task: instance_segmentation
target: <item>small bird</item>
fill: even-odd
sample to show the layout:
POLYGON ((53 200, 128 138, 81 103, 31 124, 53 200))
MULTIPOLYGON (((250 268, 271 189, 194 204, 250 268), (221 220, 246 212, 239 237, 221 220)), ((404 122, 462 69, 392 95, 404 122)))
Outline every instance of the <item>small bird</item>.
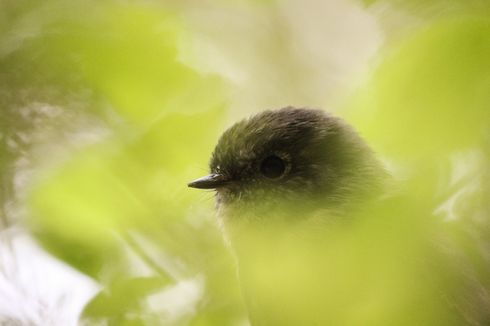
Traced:
POLYGON ((422 201, 413 201, 417 194, 400 195, 394 190, 392 178, 376 155, 354 129, 343 120, 321 110, 287 107, 282 109, 266 111, 237 123, 223 133, 212 155, 210 166, 211 174, 189 183, 189 188, 216 189, 217 211, 227 240, 236 256, 239 276, 247 304, 252 325, 484 325, 490 320, 488 291, 478 277, 469 277, 470 267, 459 268, 459 259, 452 257, 454 243, 439 234, 440 226, 430 218, 434 208, 422 201))
MULTIPOLYGON (((288 234, 282 226, 295 225, 293 234, 301 233, 297 223, 314 220, 313 225, 328 223, 343 216, 369 198, 380 192, 387 175, 382 165, 371 150, 351 126, 340 119, 320 110, 288 107, 282 109, 266 111, 235 124, 222 135, 212 155, 210 166, 211 174, 189 183, 189 187, 204 189, 216 189, 217 208, 228 239, 238 258, 242 282, 247 284, 244 290, 248 295, 249 306, 265 306, 251 288, 258 288, 244 270, 250 267, 253 274, 260 274, 254 251, 249 249, 249 244, 258 243, 255 225, 263 229, 265 225, 271 224, 275 234, 266 233, 267 242, 279 234, 288 234), (244 225, 252 226, 247 233, 244 225)), ((254 308, 250 308, 254 324, 278 324, 276 318, 266 317, 254 308)), ((306 264, 296 260, 294 264, 306 264)), ((272 264, 263 267, 270 270, 272 264)))
POLYGON ((339 211, 380 190, 386 177, 386 172, 371 150, 355 131, 341 119, 328 114, 324 111, 301 108, 287 107, 276 111, 266 111, 235 124, 222 135, 213 153, 210 165, 211 174, 189 183, 188 187, 217 190, 217 205, 219 209, 238 208, 242 211, 253 212, 265 207, 270 212, 273 205, 291 203, 295 206, 300 202, 303 209, 307 206, 339 211))

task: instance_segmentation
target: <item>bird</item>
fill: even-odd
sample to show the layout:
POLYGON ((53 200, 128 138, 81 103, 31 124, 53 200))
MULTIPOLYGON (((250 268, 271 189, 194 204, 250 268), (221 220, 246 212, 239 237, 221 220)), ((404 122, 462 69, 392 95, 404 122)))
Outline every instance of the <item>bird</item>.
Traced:
POLYGON ((301 200, 304 206, 308 205, 339 210, 380 189, 386 176, 385 170, 372 151, 355 131, 341 119, 320 110, 288 107, 278 110, 269 110, 237 123, 223 133, 212 155, 210 166, 211 174, 189 183, 188 187, 217 190, 217 208, 227 208, 239 206, 248 212, 258 211, 260 204, 270 205, 282 201, 282 206, 287 202, 301 200))
POLYGON ((236 257, 238 273, 252 325, 488 325, 490 318, 489 291, 480 278, 471 269, 458 267, 464 259, 457 255, 457 244, 442 232, 440 224, 429 218, 433 210, 432 204, 417 199, 417 193, 400 190, 384 163, 352 126, 342 119, 320 109, 286 107, 278 110, 267 110, 236 123, 222 134, 211 156, 210 174, 188 183, 190 188, 215 189, 218 217, 226 240, 236 257))

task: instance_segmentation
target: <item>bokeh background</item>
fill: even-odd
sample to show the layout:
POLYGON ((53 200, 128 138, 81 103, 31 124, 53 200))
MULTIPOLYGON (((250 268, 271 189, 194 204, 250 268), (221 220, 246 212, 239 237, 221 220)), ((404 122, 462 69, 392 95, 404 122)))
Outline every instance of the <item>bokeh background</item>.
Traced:
MULTIPOLYGON (((488 294, 488 186, 490 75, 490 3, 485 0, 306 0, 204 0, 64 1, 2 0, 0 9, 0 324, 13 325, 248 325, 247 316, 237 277, 235 262, 223 239, 214 212, 213 193, 187 189, 186 182, 207 173, 209 156, 220 133, 235 121, 262 110, 292 105, 321 108, 345 118, 361 132, 398 180, 403 180, 412 204, 400 203, 396 212, 405 217, 407 207, 444 222, 444 227, 470 255, 483 297, 488 294)), ((389 306, 395 293, 373 297, 377 305, 353 311, 343 300, 333 304, 337 320, 349 325, 394 325, 380 316, 409 316, 389 306)), ((395 263, 388 276, 398 293, 415 289, 403 281, 407 266, 395 263)), ((337 274, 337 282, 350 288, 348 296, 372 291, 353 275, 337 274)), ((363 255, 363 266, 371 264, 385 271, 383 260, 391 255, 363 255)), ((377 224, 359 227, 358 238, 378 239, 377 224)), ((422 321, 440 320, 445 311, 429 305, 422 321)), ((407 238, 415 221, 394 229, 395 239, 407 238)), ((426 249, 415 246, 408 251, 415 256, 426 249)), ((413 243, 405 240, 394 243, 405 248, 413 243)), ((335 248, 350 246, 342 239, 335 248)), ((414 239, 427 232, 424 226, 414 239)), ((345 268, 354 268, 350 261, 345 268)))

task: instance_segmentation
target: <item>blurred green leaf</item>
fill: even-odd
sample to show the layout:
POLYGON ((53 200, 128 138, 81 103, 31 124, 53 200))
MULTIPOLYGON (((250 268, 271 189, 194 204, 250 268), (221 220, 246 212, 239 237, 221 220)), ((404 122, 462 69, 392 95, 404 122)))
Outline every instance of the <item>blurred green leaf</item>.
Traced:
POLYGON ((490 5, 487 1, 477 0, 388 0, 361 0, 364 4, 369 6, 374 4, 389 5, 406 10, 413 14, 429 14, 434 16, 434 14, 438 15, 451 13, 454 14, 460 14, 465 11, 482 14, 483 13, 488 13, 490 9, 490 5))
POLYGON ((83 312, 83 317, 88 319, 111 318, 122 318, 126 315, 137 314, 140 301, 145 299, 147 295, 154 293, 158 291, 169 283, 169 280, 161 277, 140 277, 136 278, 118 280, 111 284, 88 303, 83 312))
MULTIPOLYGON (((233 260, 223 243, 213 215, 213 193, 199 193, 186 188, 187 181, 207 173, 206 164, 225 117, 226 85, 218 77, 202 74, 183 63, 181 42, 192 35, 179 13, 162 4, 112 1, 49 1, 8 1, 0 3, 0 69, 1 105, 15 111, 33 102, 46 106, 58 106, 66 112, 82 110, 101 123, 107 132, 91 144, 75 147, 35 181, 28 198, 31 230, 51 253, 108 286, 85 308, 85 317, 109 321, 113 325, 154 325, 156 316, 145 316, 142 301, 171 284, 170 273, 178 280, 204 274, 206 291, 185 318, 190 325, 232 325, 245 318, 233 260), (155 277, 134 277, 123 247, 126 240, 120 235, 134 232, 156 266, 155 277)), ((404 164, 416 162, 410 166, 417 176, 403 181, 401 194, 357 214, 352 222, 326 230, 315 225, 313 231, 303 226, 278 232, 280 226, 243 234, 238 254, 244 291, 252 311, 262 309, 272 324, 289 325, 314 324, 320 320, 336 325, 459 325, 464 322, 440 300, 441 293, 450 298, 465 298, 457 264, 464 261, 472 264, 477 280, 487 277, 484 261, 476 253, 465 260, 446 260, 433 251, 432 242, 442 229, 463 253, 479 251, 462 223, 444 224, 432 219, 443 195, 450 194, 448 156, 474 148, 481 149, 490 122, 490 22, 485 15, 486 1, 395 1, 396 5, 416 13, 450 4, 450 15, 445 14, 383 52, 376 71, 348 106, 350 118, 379 154, 404 164), (301 231, 314 237, 300 238, 301 231)), ((288 34, 280 33, 286 21, 281 18, 271 30, 282 35, 269 44, 266 37, 262 54, 271 56, 270 63, 284 62, 284 73, 276 79, 289 85, 304 84, 304 80, 293 76, 309 76, 302 65, 293 66, 297 59, 279 58, 276 54, 292 50, 288 34)), ((486 202, 487 193, 478 188, 461 210, 469 217, 486 202)), ((221 1, 245 6, 275 3, 274 1, 221 1)), ((62 125, 57 136, 70 138, 62 125)), ((3 128, 10 128, 12 120, 4 119, 3 128)), ((1 147, 2 163, 8 151, 1 147)), ((485 152, 481 165, 489 163, 485 152)))
POLYGON ((382 153, 399 158, 429 157, 435 159, 442 153, 478 145, 482 134, 488 127, 490 111, 486 108, 490 98, 490 79, 486 78, 490 73, 490 20, 481 18, 462 17, 442 21, 421 30, 387 54, 367 86, 360 91, 351 109, 350 116, 360 130, 382 153))

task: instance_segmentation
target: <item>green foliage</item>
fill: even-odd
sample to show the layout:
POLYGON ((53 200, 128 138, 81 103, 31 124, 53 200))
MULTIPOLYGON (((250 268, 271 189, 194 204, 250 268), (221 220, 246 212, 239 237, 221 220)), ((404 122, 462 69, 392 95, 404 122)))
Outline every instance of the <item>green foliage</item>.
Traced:
MULTIPOLYGON (((98 320, 102 321, 107 320, 109 324, 117 325, 124 324, 129 322, 138 324, 145 325, 145 318, 149 320, 149 316, 144 316, 144 311, 140 301, 150 294, 156 292, 169 283, 169 281, 160 277, 141 277, 122 280, 117 280, 107 288, 97 295, 84 309, 84 314, 90 323, 97 323, 98 320)), ((158 318, 155 315, 153 319, 158 318)))
POLYGON ((488 128, 489 114, 486 104, 490 101, 489 80, 483 77, 490 73, 490 20, 485 18, 461 17, 441 21, 423 29, 389 52, 367 86, 360 91, 352 110, 352 116, 362 133, 378 146, 382 152, 399 158, 416 157, 422 156, 436 160, 441 154, 478 145, 483 131, 488 128))
POLYGON ((361 0, 365 5, 369 6, 377 4, 380 5, 389 5, 410 12, 411 14, 422 15, 426 17, 435 17, 448 14, 460 15, 463 13, 489 14, 490 6, 488 2, 484 0, 429 0, 431 1, 422 0, 361 0))
MULTIPOLYGON (((202 73, 183 63, 181 42, 190 40, 195 32, 188 27, 174 3, 165 6, 149 3, 110 1, 49 1, 38 3, 31 1, 7 1, 0 4, 0 104, 5 113, 0 127, 5 135, 28 130, 48 130, 53 144, 74 136, 70 128, 95 122, 106 132, 93 143, 70 147, 66 155, 52 158, 57 164, 47 164, 29 187, 27 227, 51 253, 100 282, 104 289, 85 307, 84 318, 87 323, 106 322, 110 325, 156 325, 166 323, 198 325, 232 325, 246 318, 236 277, 235 264, 221 237, 213 211, 213 194, 187 190, 186 182, 207 172, 207 161, 225 120, 228 82, 202 73), (150 309, 146 299, 181 282, 204 277, 204 291, 195 306, 176 322, 150 309), (32 104, 61 110, 63 118, 40 117, 21 112, 32 104), (143 273, 134 266, 145 265, 143 273)), ((439 297, 464 301, 467 287, 460 275, 471 274, 477 285, 488 286, 488 267, 471 234, 480 229, 480 242, 487 242, 490 231, 480 217, 488 218, 488 133, 490 117, 490 21, 485 15, 486 1, 452 1, 451 17, 434 20, 382 51, 376 69, 348 103, 345 115, 380 155, 402 171, 393 196, 352 215, 352 222, 328 225, 271 225, 259 230, 245 228, 235 244, 244 296, 258 317, 278 325, 313 325, 317 323, 339 325, 460 325, 465 321, 439 297), (458 178, 455 160, 467 158, 463 177, 458 178), (454 255, 445 259, 433 245, 435 241, 454 255)), ((0 147, 0 169, 5 172, 17 161, 10 148, 0 147)), ((229 3, 263 10, 274 1, 233 1, 229 3)), ((404 8, 422 7, 423 1, 396 1, 404 8)), ((480 303, 470 301, 462 310, 475 311, 480 303)), ((292 89, 304 82, 297 78, 291 78, 292 89)), ((41 156, 56 156, 47 149, 41 156)), ((448 2, 430 1, 435 6, 448 2)), ((256 78, 257 88, 265 86, 256 78)))
MULTIPOLYGON (((213 290, 222 296, 203 306, 200 319, 206 319, 206 308, 216 303, 223 307, 215 320, 237 319, 240 313, 239 296, 236 283, 221 290, 222 285, 233 281, 232 264, 212 219, 212 194, 192 218, 194 204, 203 200, 197 193, 188 191, 186 184, 191 178, 202 173, 222 121, 224 93, 221 81, 217 77, 204 76, 179 61, 178 44, 186 35, 186 28, 175 13, 157 6, 143 6, 112 2, 100 3, 49 1, 36 5, 26 2, 26 7, 11 5, 10 9, 18 15, 13 22, 35 31, 34 36, 21 40, 26 44, 10 50, 0 63, 4 74, 10 77, 9 94, 18 94, 26 89, 35 90, 22 100, 5 103, 14 109, 32 101, 40 101, 47 107, 55 105, 71 111, 62 114, 75 118, 86 117, 102 123, 107 135, 95 144, 73 149, 69 156, 45 171, 29 191, 29 226, 41 243, 56 256, 106 285, 106 289, 88 305, 85 314, 86 320, 103 319, 116 324, 148 324, 146 306, 140 304, 154 289, 151 280, 165 280, 166 286, 198 275, 204 270, 218 269, 230 272, 218 282, 208 281, 209 297, 214 297, 213 290), (155 276, 142 279, 127 260, 127 250, 142 253, 149 249, 133 239, 137 235, 166 253, 170 270, 160 267, 161 262, 145 256, 145 263, 155 276), (37 20, 30 20, 31 6, 35 7, 37 20), (75 94, 90 94, 81 97, 75 94)), ((60 125, 55 124, 54 137, 70 137, 60 125)), ((44 129, 52 123, 47 121, 44 129)))

